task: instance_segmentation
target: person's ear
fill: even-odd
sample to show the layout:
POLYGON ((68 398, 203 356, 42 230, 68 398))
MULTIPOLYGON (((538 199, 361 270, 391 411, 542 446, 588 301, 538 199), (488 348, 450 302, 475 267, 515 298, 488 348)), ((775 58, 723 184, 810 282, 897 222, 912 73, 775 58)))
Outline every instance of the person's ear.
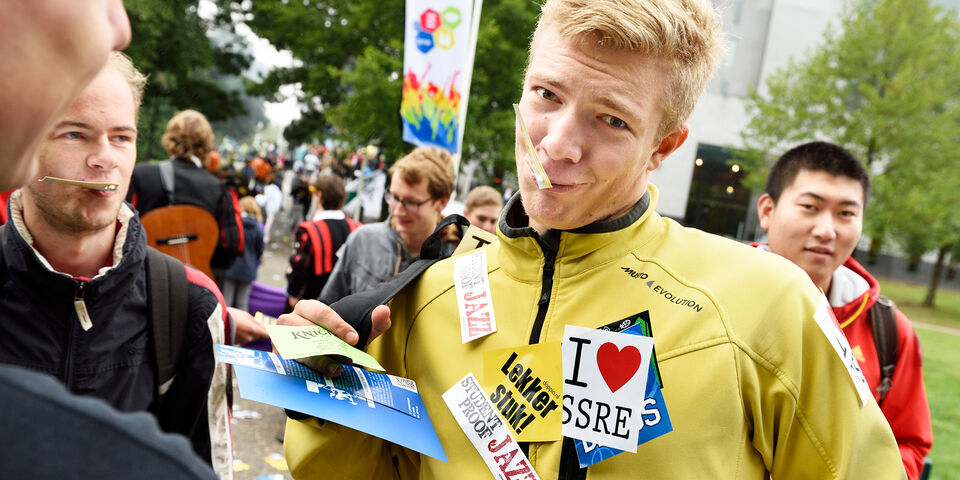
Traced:
POLYGON ((675 151, 684 143, 688 136, 689 132, 689 128, 687 124, 682 124, 679 128, 671 132, 662 139, 654 151, 646 168, 650 171, 656 170, 661 164, 664 159, 675 151))
POLYGON ((446 206, 450 200, 450 196, 445 196, 437 199, 438 211, 439 212, 443 210, 446 206))
POLYGON ((757 210, 761 228, 765 231, 769 232, 769 227, 774 209, 776 205, 772 197, 769 194, 765 193, 757 200, 757 210))

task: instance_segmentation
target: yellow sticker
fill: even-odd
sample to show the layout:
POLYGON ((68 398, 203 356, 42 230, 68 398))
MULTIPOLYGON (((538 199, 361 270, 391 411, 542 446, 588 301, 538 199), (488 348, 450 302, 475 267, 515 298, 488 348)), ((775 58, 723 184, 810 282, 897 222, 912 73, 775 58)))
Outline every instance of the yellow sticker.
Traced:
POLYGON ((490 400, 518 441, 553 441, 561 439, 561 401, 562 391, 561 350, 559 341, 494 350, 484 352, 484 366, 482 384, 490 400))
POLYGON ((252 467, 241 460, 237 459, 235 459, 233 463, 233 471, 236 472, 244 471, 252 469, 250 468, 252 467))
POLYGON ((268 456, 264 457, 264 461, 272 467, 277 470, 283 471, 287 471, 288 467, 285 459, 282 454, 277 453, 273 453, 268 456))

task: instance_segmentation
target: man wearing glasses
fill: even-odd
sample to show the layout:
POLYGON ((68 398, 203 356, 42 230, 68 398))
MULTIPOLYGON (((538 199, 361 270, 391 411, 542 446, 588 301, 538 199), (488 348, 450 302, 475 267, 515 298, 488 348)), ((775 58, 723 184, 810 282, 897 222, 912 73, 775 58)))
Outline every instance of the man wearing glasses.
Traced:
MULTIPOLYGON (((389 279, 409 266, 419 255, 422 243, 435 229, 442 218, 441 212, 448 202, 455 183, 455 173, 451 155, 445 150, 429 147, 419 147, 396 162, 390 169, 391 180, 389 190, 385 197, 390 213, 390 221, 362 226, 349 236, 340 253, 338 261, 320 296, 320 300, 329 304, 345 296, 366 290, 389 279)), ((450 249, 455 248, 457 239, 451 239, 450 249)))

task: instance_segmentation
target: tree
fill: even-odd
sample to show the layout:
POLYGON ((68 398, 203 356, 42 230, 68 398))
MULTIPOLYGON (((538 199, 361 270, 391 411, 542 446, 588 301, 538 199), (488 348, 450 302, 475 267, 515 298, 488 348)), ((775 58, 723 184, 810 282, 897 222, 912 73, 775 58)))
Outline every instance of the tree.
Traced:
MULTIPOLYGON (((960 58, 955 53, 960 42, 960 22, 926 0, 854 0, 845 6, 837 29, 828 28, 823 44, 765 79, 766 92, 752 92, 745 105, 751 120, 741 134, 745 147, 739 159, 750 173, 744 181, 751 189, 761 188, 770 166, 776 155, 799 143, 821 138, 842 145, 863 159, 872 175, 873 187, 865 230, 876 242, 889 234, 911 248, 949 248, 960 239, 960 196, 960 176, 953 172, 960 157, 960 96, 960 58)), ((934 277, 927 295, 931 305, 937 285, 934 277)), ((934 268, 939 275, 941 263, 934 268)))
MULTIPOLYGON (((243 12, 251 29, 278 48, 290 50, 299 61, 296 65, 271 72, 255 92, 276 97, 280 86, 299 82, 302 92, 303 118, 289 127, 284 135, 292 142, 337 135, 357 145, 376 141, 387 159, 394 160, 412 148, 401 141, 400 107, 405 10, 403 0, 383 0, 378 2, 313 1, 305 2, 253 2, 243 12)), ((536 22, 537 4, 523 0, 486 0, 483 7, 464 138, 463 157, 481 160, 491 176, 500 176, 513 165, 514 119, 511 104, 519 98, 528 41, 536 22)))
POLYGON ((199 0, 128 0, 126 6, 133 33, 132 43, 125 51, 139 69, 150 76, 139 118, 138 159, 165 158, 166 154, 159 141, 168 121, 177 110, 191 108, 202 112, 212 122, 228 119, 246 113, 243 102, 244 90, 223 88, 222 81, 224 76, 239 76, 249 65, 251 60, 244 42, 235 33, 227 0, 214 0, 221 13, 208 19, 202 18, 198 12, 199 0), (216 42, 207 35, 212 31, 218 31, 221 38, 216 42))

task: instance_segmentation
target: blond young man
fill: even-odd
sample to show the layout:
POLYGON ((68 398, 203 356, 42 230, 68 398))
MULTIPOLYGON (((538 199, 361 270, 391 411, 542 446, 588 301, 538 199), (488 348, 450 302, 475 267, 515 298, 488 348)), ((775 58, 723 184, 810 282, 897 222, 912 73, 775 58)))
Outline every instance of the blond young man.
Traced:
POLYGON ((491 233, 495 233, 497 221, 503 206, 502 196, 492 187, 483 185, 476 187, 469 192, 465 200, 464 216, 469 220, 471 224, 491 233))
POLYGON ((214 283, 197 270, 185 267, 187 317, 181 324, 185 330, 171 378, 163 381, 153 355, 154 336, 148 314, 152 289, 147 288, 146 238, 135 211, 123 201, 136 158, 137 115, 146 79, 123 54, 112 53, 107 65, 60 117, 38 147, 38 174, 10 197, 11 220, 0 229, 0 246, 3 250, 0 284, 0 361, 55 375, 73 393, 102 399, 122 412, 151 412, 165 431, 187 436, 195 452, 225 478, 232 477, 232 460, 225 397, 225 370, 216 366, 212 345, 223 342, 227 313, 214 283), (117 184, 116 190, 100 190, 37 180, 45 176, 117 184))
MULTIPOLYGON (((851 372, 832 344, 841 333, 824 320, 824 299, 802 271, 784 260, 737 243, 684 227, 655 213, 658 192, 648 177, 688 137, 685 122, 722 53, 722 33, 717 14, 706 0, 546 0, 533 38, 519 106, 534 147, 554 187, 538 190, 518 127, 516 153, 520 192, 506 206, 498 228, 499 243, 485 247, 497 332, 464 344, 459 332, 453 261, 441 261, 426 271, 416 284, 374 312, 373 333, 383 332, 367 348, 392 373, 414 379, 449 460, 445 463, 328 422, 288 420, 285 447, 287 462, 296 478, 491 478, 490 470, 440 397, 470 372, 478 375, 485 351, 561 340, 566 326, 596 328, 646 312, 650 317, 672 432, 581 470, 571 438, 529 443, 522 448, 540 479, 674 478, 777 479, 904 477, 893 436, 874 402, 863 402, 851 372)), ((348 341, 358 341, 356 332, 321 303, 301 301, 283 324, 321 323, 348 341)), ((564 401, 564 417, 582 414, 564 401)))

